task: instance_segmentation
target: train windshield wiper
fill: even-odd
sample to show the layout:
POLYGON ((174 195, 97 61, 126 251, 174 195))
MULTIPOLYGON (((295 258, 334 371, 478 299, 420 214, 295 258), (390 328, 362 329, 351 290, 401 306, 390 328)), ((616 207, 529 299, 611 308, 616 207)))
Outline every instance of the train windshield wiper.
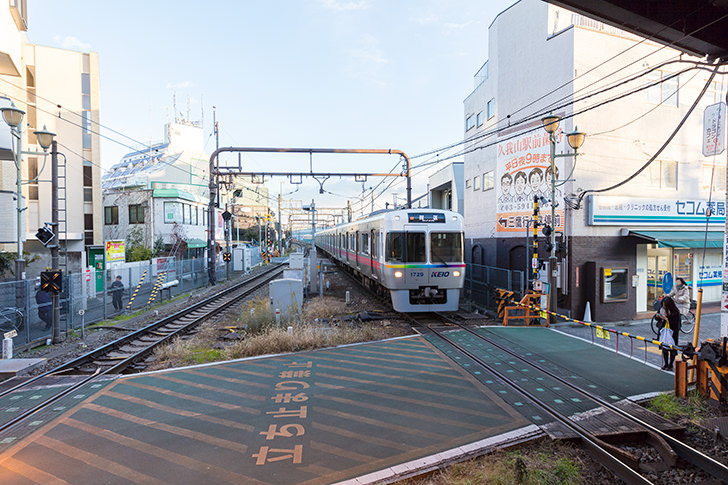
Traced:
POLYGON ((431 251, 432 255, 433 255, 445 265, 445 267, 449 267, 449 266, 445 260, 435 251, 431 251))

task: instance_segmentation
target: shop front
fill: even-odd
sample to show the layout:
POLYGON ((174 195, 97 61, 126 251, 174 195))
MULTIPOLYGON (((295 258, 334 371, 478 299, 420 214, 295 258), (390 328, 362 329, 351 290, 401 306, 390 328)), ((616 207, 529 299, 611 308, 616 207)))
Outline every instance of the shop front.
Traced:
POLYGON ((590 201, 589 224, 595 226, 622 226, 619 232, 621 236, 635 242, 635 277, 631 283, 635 291, 635 312, 652 311, 654 301, 665 294, 665 288, 669 289, 676 278, 683 278, 691 288, 691 298, 696 300, 698 288, 703 288, 703 302, 718 302, 721 298, 723 259, 723 226, 725 222, 725 202, 680 199, 670 200, 652 200, 630 197, 596 196, 590 201))

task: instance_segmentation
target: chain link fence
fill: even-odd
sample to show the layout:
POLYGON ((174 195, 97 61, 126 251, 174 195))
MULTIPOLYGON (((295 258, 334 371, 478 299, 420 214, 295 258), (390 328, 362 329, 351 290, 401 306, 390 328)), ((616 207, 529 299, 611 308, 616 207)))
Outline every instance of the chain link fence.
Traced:
MULTIPOLYGON (((197 259, 165 261, 164 266, 147 261, 130 263, 101 272, 75 273, 64 275, 62 292, 60 296, 61 313, 60 328, 62 334, 79 329, 83 326, 122 314, 130 313, 208 285, 207 262, 197 259), (114 308, 112 284, 115 279, 119 276, 124 287, 121 293, 121 310, 114 308)), ((40 291, 40 279, 0 282, 0 334, 17 331, 12 343, 16 349, 30 343, 46 340, 52 336, 52 312, 50 294, 40 291)), ((217 282, 226 281, 226 263, 218 262, 215 269, 217 282)), ((262 259, 259 251, 253 251, 251 257, 251 268, 261 264, 262 259)), ((230 271, 231 279, 240 276, 245 271, 230 271)))
POLYGON ((502 288, 515 292, 514 297, 519 299, 524 295, 525 283, 525 277, 523 271, 511 270, 495 267, 480 265, 467 262, 464 289, 465 304, 472 308, 483 310, 487 309, 493 311, 497 309, 498 304, 493 291, 496 288, 502 288))

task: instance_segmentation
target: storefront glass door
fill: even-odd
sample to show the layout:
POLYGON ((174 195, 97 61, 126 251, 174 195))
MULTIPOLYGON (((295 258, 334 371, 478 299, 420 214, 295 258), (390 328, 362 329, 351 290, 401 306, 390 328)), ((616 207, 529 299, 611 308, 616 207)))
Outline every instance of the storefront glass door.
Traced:
POLYGON ((648 249, 647 266, 647 300, 648 308, 651 308, 653 301, 663 295, 662 284, 663 278, 665 273, 671 270, 669 266, 670 260, 670 256, 669 251, 654 252, 658 254, 650 254, 653 252, 648 249))

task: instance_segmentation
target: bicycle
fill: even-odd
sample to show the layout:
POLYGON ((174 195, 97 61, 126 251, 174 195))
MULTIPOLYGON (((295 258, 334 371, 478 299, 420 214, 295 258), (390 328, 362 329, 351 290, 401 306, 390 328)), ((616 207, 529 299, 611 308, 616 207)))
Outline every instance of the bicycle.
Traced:
POLYGON ((6 308, 0 309, 0 333, 6 333, 14 330, 20 332, 24 327, 24 316, 22 312, 16 308, 10 307, 6 308))
MULTIPOLYGON (((694 312, 690 311, 686 314, 681 314, 681 322, 680 331, 683 333, 688 334, 692 332, 695 324, 695 317, 694 312)), ((654 314, 650 322, 651 328, 655 335, 659 335, 660 329, 663 327, 660 324, 660 320, 657 318, 658 314, 654 314)))

